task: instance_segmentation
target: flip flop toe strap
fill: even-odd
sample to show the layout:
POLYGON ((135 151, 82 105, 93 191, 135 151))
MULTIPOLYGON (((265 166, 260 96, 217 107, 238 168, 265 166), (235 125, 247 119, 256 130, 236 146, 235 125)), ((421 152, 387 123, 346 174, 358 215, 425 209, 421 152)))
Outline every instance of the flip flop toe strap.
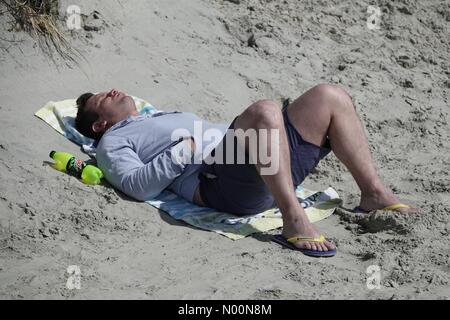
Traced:
POLYGON ((291 243, 302 242, 308 242, 323 243, 327 240, 326 239, 324 235, 319 235, 321 236, 317 238, 309 237, 301 237, 297 236, 286 239, 287 241, 291 243))

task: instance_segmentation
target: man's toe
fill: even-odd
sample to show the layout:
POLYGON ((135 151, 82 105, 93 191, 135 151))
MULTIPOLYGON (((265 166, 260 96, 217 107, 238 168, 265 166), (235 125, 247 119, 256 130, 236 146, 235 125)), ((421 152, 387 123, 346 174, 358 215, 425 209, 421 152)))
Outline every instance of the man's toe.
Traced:
POLYGON ((420 212, 417 208, 410 207, 408 208, 399 208, 392 211, 397 212, 403 214, 416 214, 420 212))
POLYGON ((334 250, 336 248, 334 244, 328 241, 325 241, 324 245, 327 247, 327 250, 334 250))
POLYGON ((410 207, 411 208, 407 209, 407 213, 418 214, 416 213, 421 213, 419 209, 418 208, 410 207))
POLYGON ((304 242, 302 245, 303 248, 308 250, 312 250, 312 245, 308 242, 304 242))
POLYGON ((311 249, 311 247, 309 243, 305 242, 298 242, 294 244, 297 248, 302 249, 312 250, 311 249))

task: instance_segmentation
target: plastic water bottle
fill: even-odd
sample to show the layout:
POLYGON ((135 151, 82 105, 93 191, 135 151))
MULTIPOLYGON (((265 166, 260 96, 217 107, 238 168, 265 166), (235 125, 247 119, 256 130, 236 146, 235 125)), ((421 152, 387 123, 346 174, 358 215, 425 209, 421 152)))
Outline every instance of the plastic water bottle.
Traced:
POLYGON ((77 158, 73 155, 69 153, 52 151, 49 156, 56 162, 53 166, 56 169, 63 172, 66 172, 82 180, 86 184, 95 185, 100 184, 101 180, 104 176, 101 170, 95 166, 86 164, 85 162, 77 158))

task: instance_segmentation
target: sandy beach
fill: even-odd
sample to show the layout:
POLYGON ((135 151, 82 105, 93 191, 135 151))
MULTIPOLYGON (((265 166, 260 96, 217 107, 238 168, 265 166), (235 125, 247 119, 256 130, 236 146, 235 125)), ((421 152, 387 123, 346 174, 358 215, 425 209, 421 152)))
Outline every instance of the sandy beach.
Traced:
POLYGON ((83 55, 78 64, 67 65, 56 55, 53 63, 28 33, 14 30, 11 16, 0 6, 0 226, 0 299, 450 299, 450 107, 450 3, 443 0, 417 1, 380 1, 214 0, 120 0, 60 1, 61 25, 71 45, 83 55), (48 166, 49 152, 55 150, 70 152, 83 159, 89 159, 78 147, 33 115, 48 102, 75 98, 85 92, 98 92, 116 88, 147 100, 159 109, 193 112, 209 121, 229 123, 250 104, 261 99, 271 99, 280 103, 288 98, 294 99, 318 83, 338 83, 351 95, 365 128, 375 162, 383 180, 403 200, 420 209, 420 213, 411 215, 383 212, 368 215, 356 214, 350 210, 359 204, 359 189, 347 169, 331 153, 302 184, 310 189, 323 190, 331 186, 338 191, 345 204, 331 216, 315 225, 337 243, 338 255, 328 259, 315 259, 281 247, 270 241, 271 232, 233 241, 218 234, 193 228, 144 203, 134 201, 107 185, 89 186, 48 166), (69 31, 63 23, 67 8, 75 3, 81 10, 81 29, 69 31), (67 267, 78 265, 81 272, 81 290, 69 290, 67 267), (382 286, 372 290, 367 285, 369 266, 379 266, 382 286), (380 8, 378 29, 368 28, 369 6, 380 8))

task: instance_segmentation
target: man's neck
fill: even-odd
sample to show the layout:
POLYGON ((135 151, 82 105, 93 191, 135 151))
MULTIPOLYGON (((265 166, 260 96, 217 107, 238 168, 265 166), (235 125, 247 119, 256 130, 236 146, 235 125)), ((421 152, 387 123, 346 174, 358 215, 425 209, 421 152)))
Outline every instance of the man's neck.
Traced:
POLYGON ((108 122, 106 129, 107 130, 116 124, 127 119, 131 116, 139 116, 140 114, 136 109, 129 114, 121 119, 116 121, 108 122))

